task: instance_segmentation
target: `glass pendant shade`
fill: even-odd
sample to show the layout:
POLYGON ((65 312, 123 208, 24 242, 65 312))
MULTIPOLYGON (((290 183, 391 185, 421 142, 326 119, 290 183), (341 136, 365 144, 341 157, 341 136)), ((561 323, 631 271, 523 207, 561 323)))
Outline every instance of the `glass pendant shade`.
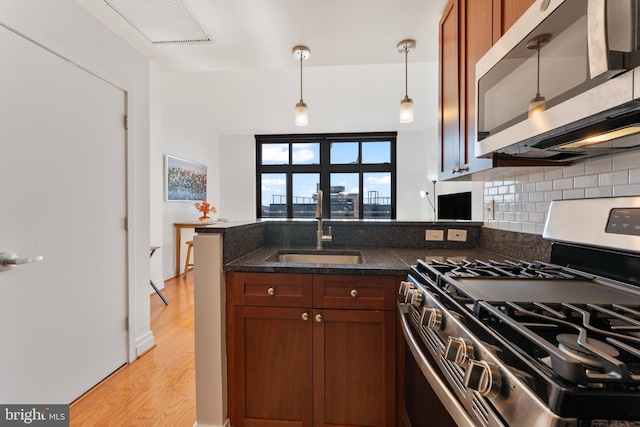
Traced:
POLYGON ((308 126, 308 109, 306 103, 302 102, 296 103, 295 112, 295 126, 308 126))
POLYGON ((400 123, 409 123, 413 122, 414 118, 414 113, 413 102, 411 98, 405 97, 400 104, 399 115, 399 119, 400 123))
POLYGON ((535 98, 532 99, 529 105, 528 117, 531 118, 545 111, 546 107, 546 99, 538 94, 535 98))

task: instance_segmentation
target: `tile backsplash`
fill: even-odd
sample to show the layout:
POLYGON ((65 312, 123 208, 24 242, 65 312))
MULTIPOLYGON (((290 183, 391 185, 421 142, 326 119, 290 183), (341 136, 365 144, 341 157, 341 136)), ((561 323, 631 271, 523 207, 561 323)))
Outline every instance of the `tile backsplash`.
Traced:
POLYGON ((601 157, 569 166, 526 173, 521 173, 516 169, 512 176, 507 176, 497 180, 486 181, 484 185, 484 226, 496 229, 538 234, 542 234, 550 202, 553 200, 640 195, 640 150, 621 155, 601 157))

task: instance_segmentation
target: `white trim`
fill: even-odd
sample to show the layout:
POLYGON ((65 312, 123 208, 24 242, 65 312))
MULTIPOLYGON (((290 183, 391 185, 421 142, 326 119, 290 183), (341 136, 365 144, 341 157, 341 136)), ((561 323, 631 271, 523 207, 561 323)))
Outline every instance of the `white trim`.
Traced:
POLYGON ((196 421, 193 425, 193 427, 231 427, 230 420, 228 419, 227 418, 222 426, 218 425, 208 424, 199 423, 196 421))
POLYGON ((153 347, 155 343, 153 332, 149 331, 141 337, 137 339, 135 345, 136 357, 138 357, 153 347))

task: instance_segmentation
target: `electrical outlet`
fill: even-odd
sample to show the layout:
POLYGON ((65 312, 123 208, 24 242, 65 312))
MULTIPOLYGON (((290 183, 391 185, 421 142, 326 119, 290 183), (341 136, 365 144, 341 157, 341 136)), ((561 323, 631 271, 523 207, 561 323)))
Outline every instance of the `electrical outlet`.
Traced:
POLYGON ((427 229, 425 233, 425 240, 428 241, 443 241, 444 239, 444 230, 437 230, 427 229))
POLYGON ((494 219, 494 215, 495 205, 494 200, 492 200, 489 202, 484 203, 484 218, 487 219, 494 219))
POLYGON ((467 230, 453 229, 448 229, 447 240, 452 241, 466 242, 467 240, 467 230))

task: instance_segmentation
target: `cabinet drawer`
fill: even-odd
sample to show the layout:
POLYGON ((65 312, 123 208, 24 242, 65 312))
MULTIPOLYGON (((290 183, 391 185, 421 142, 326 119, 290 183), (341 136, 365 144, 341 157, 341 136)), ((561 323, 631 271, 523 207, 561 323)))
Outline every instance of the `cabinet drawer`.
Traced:
POLYGON ((361 309, 380 310, 395 310, 395 281, 393 276, 352 276, 330 275, 313 275, 313 308, 361 309))
POLYGON ((232 275, 232 286, 235 305, 273 306, 286 307, 311 307, 312 297, 312 275, 288 274, 236 273, 232 275))

